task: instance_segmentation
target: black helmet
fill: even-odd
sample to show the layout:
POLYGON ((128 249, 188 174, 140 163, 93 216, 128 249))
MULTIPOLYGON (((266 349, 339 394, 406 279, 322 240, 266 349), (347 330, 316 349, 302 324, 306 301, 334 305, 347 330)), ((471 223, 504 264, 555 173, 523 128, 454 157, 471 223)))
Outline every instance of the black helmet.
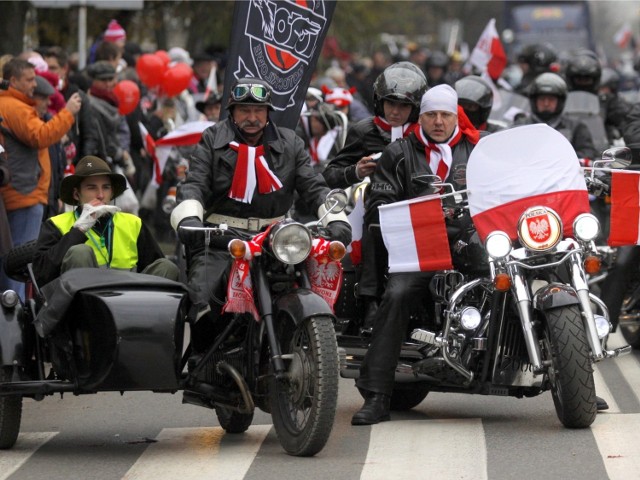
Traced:
POLYGON ((532 74, 538 74, 550 71, 552 63, 557 61, 558 57, 556 52, 552 46, 548 44, 532 44, 524 47, 518 56, 518 62, 528 64, 532 74))
POLYGON ((479 76, 471 75, 462 78, 455 82, 454 86, 458 96, 458 104, 462 106, 469 119, 476 128, 485 123, 489 116, 493 103, 493 92, 487 83, 479 76), (465 104, 473 104, 479 106, 479 111, 471 112, 465 108, 465 104))
POLYGON ((569 89, 573 91, 580 90, 596 93, 599 85, 602 69, 599 61, 593 52, 582 52, 569 59, 565 72, 565 75, 569 89))
POLYGON ((425 69, 434 68, 443 68, 445 71, 448 67, 450 62, 448 55, 443 52, 439 51, 435 51, 430 54, 425 63, 425 69))
POLYGON ((617 93, 618 91, 621 78, 617 71, 608 67, 604 67, 602 71, 600 78, 599 87, 608 87, 612 93, 617 93))
POLYGON ((559 116, 563 111, 567 96, 568 90, 567 85, 563 78, 556 73, 547 72, 536 77, 529 87, 529 94, 531 110, 537 117, 546 122, 550 121, 559 116), (536 105, 536 98, 541 95, 550 95, 558 98, 558 104, 554 112, 539 112, 536 105))
POLYGON ((391 65, 384 70, 376 79, 373 86, 373 94, 374 112, 377 116, 384 117, 384 111, 383 104, 384 100, 389 100, 402 103, 411 104, 413 107, 409 119, 410 122, 416 122, 418 118, 421 100, 422 96, 428 87, 426 78, 424 74, 414 63, 403 61, 391 65))
POLYGON ((232 106, 241 104, 260 105, 267 105, 271 111, 273 109, 271 101, 272 94, 272 90, 269 84, 265 81, 258 78, 245 77, 239 79, 234 83, 229 95, 227 109, 231 109, 232 106))

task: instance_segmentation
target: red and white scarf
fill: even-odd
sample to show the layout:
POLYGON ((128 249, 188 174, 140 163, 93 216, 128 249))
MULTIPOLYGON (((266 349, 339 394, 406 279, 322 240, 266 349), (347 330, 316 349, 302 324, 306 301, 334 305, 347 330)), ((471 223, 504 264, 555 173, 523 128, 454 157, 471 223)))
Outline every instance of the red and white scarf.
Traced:
POLYGON ((435 143, 428 140, 424 134, 422 128, 417 128, 416 136, 421 143, 425 146, 425 154, 430 170, 440 177, 443 182, 446 178, 453 162, 452 151, 452 147, 458 143, 462 137, 462 133, 457 125, 450 140, 446 143, 435 143))
POLYGON ((401 126, 396 127, 392 127, 386 120, 378 116, 374 116, 374 123, 380 128, 385 131, 390 132, 392 142, 396 140, 407 136, 415 129, 418 124, 416 123, 407 123, 401 126))
POLYGON ((274 173, 270 169, 264 155, 264 148, 262 145, 254 147, 236 142, 230 142, 229 147, 238 153, 237 160, 231 187, 227 197, 245 203, 251 203, 254 192, 257 185, 260 194, 264 194, 276 191, 282 188, 282 183, 274 173))
POLYGON ((312 161, 312 165, 320 164, 328 159, 337 138, 338 131, 335 129, 329 131, 319 139, 312 137, 309 142, 309 151, 312 161))

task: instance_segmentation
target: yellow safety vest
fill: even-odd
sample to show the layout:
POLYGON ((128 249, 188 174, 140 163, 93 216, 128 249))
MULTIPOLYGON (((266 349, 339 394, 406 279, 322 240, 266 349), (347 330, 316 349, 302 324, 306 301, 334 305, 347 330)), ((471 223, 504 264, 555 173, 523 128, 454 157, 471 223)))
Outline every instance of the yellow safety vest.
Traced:
MULTIPOLYGON (((116 269, 131 270, 137 266, 138 260, 137 241, 142 225, 141 218, 128 213, 118 212, 112 216, 112 227, 106 230, 111 233, 111 253, 97 232, 91 229, 87 233, 87 239, 85 243, 93 249, 99 266, 116 269)), ((75 212, 71 211, 55 216, 50 219, 63 235, 70 231, 76 220, 75 212)))

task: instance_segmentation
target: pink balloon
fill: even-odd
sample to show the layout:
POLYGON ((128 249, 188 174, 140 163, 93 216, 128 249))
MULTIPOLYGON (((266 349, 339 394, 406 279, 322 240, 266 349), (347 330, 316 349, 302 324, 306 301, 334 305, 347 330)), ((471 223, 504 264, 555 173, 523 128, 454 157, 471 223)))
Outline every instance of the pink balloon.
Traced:
POLYGON ((192 69, 187 64, 179 63, 170 68, 163 74, 162 86, 164 93, 169 97, 177 95, 189 86, 193 73, 192 69))

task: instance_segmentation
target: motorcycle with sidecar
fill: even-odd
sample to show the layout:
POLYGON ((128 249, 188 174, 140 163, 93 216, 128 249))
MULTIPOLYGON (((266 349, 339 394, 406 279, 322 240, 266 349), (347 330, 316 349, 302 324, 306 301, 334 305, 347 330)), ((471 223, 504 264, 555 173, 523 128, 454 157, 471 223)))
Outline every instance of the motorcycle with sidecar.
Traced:
MULTIPOLYGON (((15 278, 28 282, 31 293, 24 303, 12 289, 0 294, 0 449, 10 449, 16 442, 20 427, 23 397, 40 401, 50 395, 67 392, 78 395, 106 392, 151 391, 161 393, 184 392, 184 402, 214 409, 222 428, 229 433, 242 433, 250 427, 256 407, 272 415, 275 431, 286 453, 298 456, 312 456, 323 448, 331 432, 336 409, 340 363, 334 328, 335 317, 327 299, 337 294, 339 274, 332 283, 326 272, 341 273, 336 267, 345 250, 343 244, 326 240, 320 223, 312 229, 286 218, 254 236, 225 226, 202 228, 205 242, 224 242, 234 259, 229 278, 229 291, 239 296, 247 308, 229 308, 207 350, 194 355, 185 335, 190 304, 188 289, 181 283, 138 273, 100 269, 73 269, 39 289, 29 262, 33 254, 33 243, 18 247, 8 255, 6 270, 15 278)), ((340 211, 347 202, 343 191, 330 192, 325 203, 328 212, 340 211)))
MULTIPOLYGON (((391 410, 408 410, 422 402, 430 392, 444 392, 521 397, 534 397, 550 390, 559 421, 567 428, 586 428, 595 420, 596 404, 593 363, 631 352, 628 345, 613 349, 607 348, 607 339, 611 329, 606 305, 589 290, 587 274, 596 274, 600 263, 594 240, 599 232, 599 220, 589 212, 588 191, 593 179, 586 178, 571 145, 561 134, 547 126, 539 124, 509 129, 483 138, 471 153, 467 168, 467 190, 440 194, 444 217, 456 220, 468 215, 474 221, 453 240, 450 251, 453 268, 434 272, 429 289, 424 296, 430 301, 416 307, 406 332, 395 374, 395 385, 391 400, 391 410)), ((356 379, 370 340, 368 336, 353 334, 359 329, 348 326, 338 332, 338 344, 346 352, 346 365, 340 372, 343 377, 356 379)), ((452 186, 431 179, 434 189, 440 190, 452 186)), ((390 240, 381 221, 385 245, 390 240)), ((413 227, 407 224, 404 235, 413 227)), ((338 325, 349 325, 348 319, 338 325)))

